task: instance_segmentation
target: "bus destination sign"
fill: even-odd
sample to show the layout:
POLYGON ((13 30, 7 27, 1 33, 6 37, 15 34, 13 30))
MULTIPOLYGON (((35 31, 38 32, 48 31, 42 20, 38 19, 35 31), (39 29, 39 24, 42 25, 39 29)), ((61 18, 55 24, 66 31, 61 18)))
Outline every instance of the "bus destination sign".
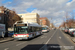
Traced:
POLYGON ((16 26, 25 26, 25 24, 16 24, 16 26))

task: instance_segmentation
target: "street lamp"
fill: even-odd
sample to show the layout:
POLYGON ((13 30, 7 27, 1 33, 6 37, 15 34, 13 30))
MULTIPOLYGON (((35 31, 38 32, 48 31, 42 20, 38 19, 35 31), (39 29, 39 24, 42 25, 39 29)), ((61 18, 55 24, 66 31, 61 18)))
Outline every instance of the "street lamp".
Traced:
POLYGON ((42 20, 40 20, 40 23, 42 27, 42 20))

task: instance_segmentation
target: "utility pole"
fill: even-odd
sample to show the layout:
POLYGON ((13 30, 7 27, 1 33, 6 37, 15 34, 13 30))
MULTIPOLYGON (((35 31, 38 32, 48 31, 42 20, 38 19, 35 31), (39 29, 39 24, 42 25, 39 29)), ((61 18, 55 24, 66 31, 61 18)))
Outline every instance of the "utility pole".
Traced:
POLYGON ((74 12, 72 10, 72 15, 73 25, 74 27, 74 12))
POLYGON ((65 26, 67 29, 68 25, 68 13, 66 11, 66 24, 65 26))
POLYGON ((50 26, 52 29, 52 24, 51 23, 53 23, 52 18, 51 16, 51 18, 50 22, 51 20, 50 26))
POLYGON ((72 17, 74 23, 74 12, 72 10, 72 17))

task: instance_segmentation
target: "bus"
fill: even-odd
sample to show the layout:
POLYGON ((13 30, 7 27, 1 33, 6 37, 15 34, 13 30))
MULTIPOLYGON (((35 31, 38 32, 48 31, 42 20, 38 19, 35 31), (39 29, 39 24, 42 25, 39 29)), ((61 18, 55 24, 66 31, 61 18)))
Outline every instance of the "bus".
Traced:
POLYGON ((48 26, 44 26, 43 28, 42 26, 42 32, 49 32, 50 30, 48 26))
POLYGON ((40 25, 36 23, 24 23, 18 22, 14 24, 14 39, 19 40, 28 39, 33 38, 37 36, 42 34, 42 29, 41 25, 40 25))

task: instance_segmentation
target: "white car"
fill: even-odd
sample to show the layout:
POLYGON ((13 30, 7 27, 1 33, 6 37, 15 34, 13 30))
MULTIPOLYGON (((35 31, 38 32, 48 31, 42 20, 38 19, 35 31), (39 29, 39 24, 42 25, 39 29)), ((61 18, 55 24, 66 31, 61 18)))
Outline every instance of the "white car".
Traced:
POLYGON ((68 33, 71 34, 75 29, 75 28, 69 28, 69 29, 68 33))

